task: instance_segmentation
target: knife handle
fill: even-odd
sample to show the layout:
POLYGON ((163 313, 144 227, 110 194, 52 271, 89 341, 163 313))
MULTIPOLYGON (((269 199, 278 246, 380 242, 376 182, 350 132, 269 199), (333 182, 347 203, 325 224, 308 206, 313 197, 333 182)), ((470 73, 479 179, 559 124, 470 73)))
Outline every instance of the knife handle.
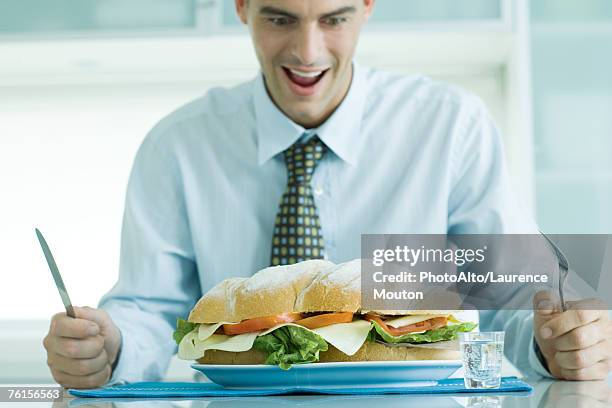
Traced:
POLYGON ((70 305, 66 306, 66 313, 69 317, 76 318, 76 315, 72 306, 73 305, 70 305))

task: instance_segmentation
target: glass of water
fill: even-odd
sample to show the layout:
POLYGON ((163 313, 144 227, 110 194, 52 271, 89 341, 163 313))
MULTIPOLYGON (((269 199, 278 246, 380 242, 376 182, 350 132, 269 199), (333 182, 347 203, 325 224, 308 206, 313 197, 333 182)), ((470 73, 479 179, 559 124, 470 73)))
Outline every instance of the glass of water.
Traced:
POLYGON ((469 389, 480 388, 499 388, 501 381, 501 371, 503 355, 504 337, 504 331, 500 332, 476 332, 460 333, 460 344, 463 362, 465 387, 469 389))

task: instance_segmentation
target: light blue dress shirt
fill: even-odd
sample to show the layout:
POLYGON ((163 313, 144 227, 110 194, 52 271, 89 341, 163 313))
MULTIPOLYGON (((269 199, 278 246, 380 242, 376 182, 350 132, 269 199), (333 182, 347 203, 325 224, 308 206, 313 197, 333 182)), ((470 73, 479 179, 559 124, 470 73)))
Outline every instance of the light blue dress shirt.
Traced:
MULTIPOLYGON (((119 280, 98 306, 108 311, 122 332, 122 348, 119 361, 110 383, 161 379, 176 348, 172 335, 177 317, 186 317, 198 299, 222 279, 248 276, 269 265, 274 219, 288 178, 282 152, 301 138, 317 134, 329 149, 313 175, 312 184, 329 260, 338 263, 360 257, 360 236, 365 233, 537 233, 534 223, 518 207, 507 176, 501 136, 485 106, 477 97, 454 87, 420 76, 397 75, 356 65, 349 92, 332 116, 320 128, 307 130, 289 120, 269 98, 261 73, 253 80, 230 89, 215 88, 161 120, 146 137, 137 154, 129 180, 122 231, 119 280)), ((506 355, 521 371, 546 373, 532 351, 532 314, 525 311, 481 312, 481 330, 507 330, 506 355)))

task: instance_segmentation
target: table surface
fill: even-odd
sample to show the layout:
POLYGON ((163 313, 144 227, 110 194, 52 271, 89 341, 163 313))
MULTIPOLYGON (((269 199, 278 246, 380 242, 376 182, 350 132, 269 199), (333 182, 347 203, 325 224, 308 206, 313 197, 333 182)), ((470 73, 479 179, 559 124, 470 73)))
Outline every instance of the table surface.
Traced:
MULTIPOLYGON (((532 394, 474 394, 354 396, 294 395, 290 396, 214 398, 208 397, 193 399, 170 398, 166 399, 124 398, 105 399, 75 398, 65 393, 62 402, 35 403, 31 406, 39 407, 48 406, 56 408, 65 407, 118 407, 122 406, 134 408, 143 407, 205 407, 209 408, 228 407, 311 407, 356 408, 365 407, 369 408, 380 407, 389 408, 418 406, 428 408, 458 408, 462 407, 481 408, 541 408, 612 407, 612 376, 607 381, 579 382, 554 381, 541 379, 523 379, 534 387, 532 394)), ((21 402, 19 406, 24 408, 30 404, 21 402)))

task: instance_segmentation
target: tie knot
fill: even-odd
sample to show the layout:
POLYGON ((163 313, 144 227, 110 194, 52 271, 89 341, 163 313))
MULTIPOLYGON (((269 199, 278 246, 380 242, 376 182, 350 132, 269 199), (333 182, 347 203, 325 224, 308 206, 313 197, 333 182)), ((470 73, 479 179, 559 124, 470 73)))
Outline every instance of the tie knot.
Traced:
POLYGON ((288 184, 309 184, 316 167, 322 158, 326 150, 325 144, 320 140, 318 136, 313 136, 309 141, 303 144, 297 142, 284 152, 285 160, 288 172, 288 184))

